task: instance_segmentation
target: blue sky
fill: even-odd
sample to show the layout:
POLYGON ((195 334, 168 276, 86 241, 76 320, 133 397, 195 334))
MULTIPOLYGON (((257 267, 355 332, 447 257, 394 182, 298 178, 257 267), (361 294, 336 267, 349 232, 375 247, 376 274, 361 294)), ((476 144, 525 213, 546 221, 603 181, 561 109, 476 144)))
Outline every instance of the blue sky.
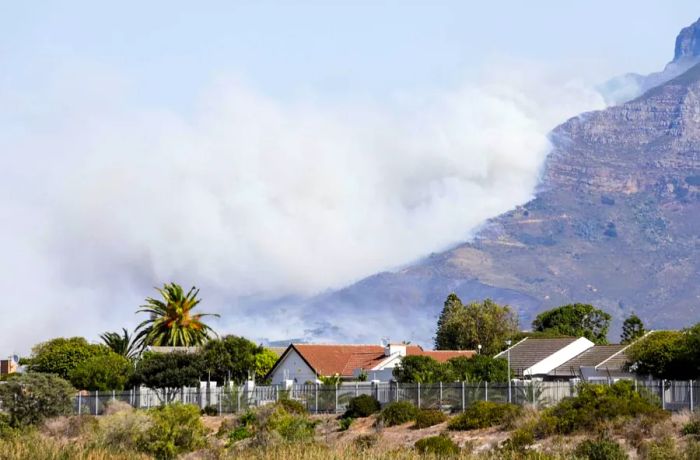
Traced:
POLYGON ((15 82, 31 84, 37 72, 43 75, 59 62, 73 61, 122 74, 135 88, 137 101, 155 100, 162 104, 179 104, 193 97, 205 84, 223 74, 234 74, 276 97, 298 96, 310 91, 334 97, 363 96, 376 98, 398 89, 452 85, 493 58, 505 57, 552 62, 576 61, 595 68, 598 74, 656 70, 672 56, 672 36, 700 15, 696 2, 678 0, 673 2, 651 1, 504 1, 482 2, 460 1, 259 1, 187 2, 180 1, 118 2, 69 1, 5 2, 0 8, 0 60, 5 78, 15 78, 15 82))
MULTIPOLYGON (((659 71, 672 57, 675 35, 700 15, 696 2, 603 1, 573 2, 549 1, 436 1, 255 1, 188 2, 166 1, 130 2, 0 2, 0 220, 0 290, 11 313, 0 330, 0 350, 20 352, 53 335, 82 335, 94 340, 103 331, 138 324, 134 311, 155 285, 171 281, 200 286, 207 310, 222 313, 217 330, 257 338, 281 339, 299 336, 309 327, 284 299, 303 298, 342 287, 383 270, 392 270, 469 238, 482 222, 531 199, 550 146, 547 134, 557 124, 580 113, 606 107, 595 85, 619 73, 659 71), (268 322, 273 307, 286 321, 268 322)), ((415 327, 431 335, 432 321, 415 327)))

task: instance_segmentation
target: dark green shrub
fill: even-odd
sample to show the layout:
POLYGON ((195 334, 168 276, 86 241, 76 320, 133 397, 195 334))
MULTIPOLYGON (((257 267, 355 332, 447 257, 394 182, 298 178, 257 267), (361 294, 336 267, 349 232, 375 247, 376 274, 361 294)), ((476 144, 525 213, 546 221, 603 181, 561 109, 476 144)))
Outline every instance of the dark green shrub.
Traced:
POLYGON ((402 424, 416 419, 418 410, 413 404, 407 401, 399 401, 397 402, 392 402, 385 406, 380 415, 380 420, 387 426, 393 426, 402 424))
POLYGON ((344 417, 360 418, 369 416, 380 411, 381 407, 379 401, 375 398, 369 395, 360 395, 353 398, 349 401, 344 417))
POLYGON ((418 440, 415 444, 416 450, 421 454, 434 455, 440 458, 450 457, 459 454, 460 450, 458 445, 454 443, 451 439, 446 436, 432 436, 418 440))
POLYGON ((292 414, 302 415, 307 413, 305 406, 301 402, 294 400, 286 398, 281 398, 276 404, 281 407, 286 411, 292 414))
POLYGON ((239 441, 252 437, 253 433, 250 427, 242 425, 235 428, 229 432, 229 443, 233 444, 239 441))
POLYGON ((655 403, 652 398, 634 390, 633 382, 625 381, 619 381, 612 385, 580 384, 578 391, 578 395, 564 400, 552 408, 547 410, 544 414, 556 418, 556 429, 558 433, 565 434, 584 429, 593 429, 602 422, 623 418, 651 415, 658 417, 668 416, 655 403))
POLYGON ((430 427, 438 424, 442 423, 447 420, 447 415, 440 410, 432 409, 423 409, 418 411, 414 428, 419 429, 430 427))
POLYGON ((521 407, 513 404, 503 403, 497 403, 489 401, 479 401, 466 408, 464 413, 457 416, 450 421, 448 428, 452 430, 468 430, 484 428, 510 423, 521 411, 521 407))
POLYGON ((18 427, 37 424, 47 418, 63 415, 69 415, 72 411, 72 399, 75 394, 73 387, 66 381, 56 375, 28 373, 15 377, 0 385, 0 405, 9 418, 9 424, 14 427, 18 427))
POLYGON ((199 410, 195 405, 175 403, 147 411, 151 419, 151 423, 139 443, 139 449, 154 456, 159 459, 173 459, 179 454, 193 451, 202 447, 206 444, 206 429, 202 423, 199 410))
POLYGON ((523 450, 527 447, 533 444, 535 440, 535 433, 532 426, 524 426, 517 429, 512 432, 510 437, 507 441, 507 445, 514 450, 519 451, 523 450))
POLYGON ((690 435, 700 436, 700 417, 687 423, 683 426, 682 433, 687 436, 690 435))
POLYGON ((628 456, 622 447, 615 441, 604 439, 598 440, 585 440, 578 445, 575 450, 575 455, 583 459, 592 460, 627 460, 628 456))
POLYGON ((207 416, 217 416, 218 414, 218 409, 213 405, 207 405, 201 410, 201 414, 207 416))
POLYGON ((343 417, 338 420, 339 425, 339 431, 347 431, 350 427, 351 426, 354 419, 350 417, 343 417))
POLYGON ((284 442, 308 442, 312 441, 315 433, 315 427, 317 422, 308 419, 306 415, 293 414, 278 406, 267 418, 261 428, 266 432, 276 432, 284 442))

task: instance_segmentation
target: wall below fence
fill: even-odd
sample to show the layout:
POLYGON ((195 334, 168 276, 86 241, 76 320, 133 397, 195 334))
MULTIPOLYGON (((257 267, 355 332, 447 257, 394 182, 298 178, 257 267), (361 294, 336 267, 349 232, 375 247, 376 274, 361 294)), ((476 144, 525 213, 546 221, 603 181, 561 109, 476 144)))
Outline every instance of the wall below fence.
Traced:
MULTIPOLYGON (((75 397, 74 408, 76 414, 102 415, 109 401, 120 401, 137 408, 149 408, 177 402, 194 404, 202 408, 208 406, 222 414, 242 412, 250 408, 272 403, 282 398, 289 398, 300 402, 312 413, 343 413, 351 398, 364 394, 374 396, 382 405, 395 401, 409 401, 421 408, 438 408, 445 411, 456 412, 463 410, 475 401, 511 402, 523 405, 528 404, 540 408, 547 407, 576 394, 577 384, 569 382, 514 381, 510 386, 506 383, 493 384, 481 383, 408 384, 359 382, 330 386, 313 384, 293 385, 287 388, 282 385, 256 386, 249 384, 245 386, 188 388, 161 390, 143 388, 120 392, 81 392, 75 397)), ((650 395, 667 411, 697 410, 700 405, 700 381, 635 381, 635 388, 650 395)), ((593 384, 608 385, 607 381, 593 384)))

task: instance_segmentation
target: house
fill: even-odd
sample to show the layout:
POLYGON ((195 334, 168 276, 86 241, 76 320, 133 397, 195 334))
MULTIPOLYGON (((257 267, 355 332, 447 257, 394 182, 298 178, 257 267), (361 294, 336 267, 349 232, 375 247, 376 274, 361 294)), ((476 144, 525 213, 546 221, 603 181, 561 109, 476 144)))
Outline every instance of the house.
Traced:
POLYGON ((390 344, 383 345, 350 345, 328 344, 290 344, 267 375, 273 384, 317 382, 319 376, 329 376, 338 375, 345 380, 357 379, 361 373, 366 373, 368 380, 388 381, 392 379, 392 372, 404 356, 428 356, 442 362, 454 357, 461 356, 472 357, 475 351, 444 351, 424 350, 421 346, 406 344, 390 344))
POLYGON ((611 345, 595 345, 572 359, 556 368, 549 373, 549 377, 554 380, 561 380, 580 379, 586 381, 614 381, 620 379, 631 379, 636 376, 626 369, 628 358, 625 352, 630 345, 613 344, 611 345))
POLYGON ((609 345, 597 345, 585 338, 526 338, 500 353, 496 357, 507 359, 509 354, 513 378, 520 379, 535 379, 553 381, 568 381, 577 379, 588 381, 614 380, 635 377, 626 368, 627 359, 626 351, 630 345, 613 344, 609 345))
POLYGON ((508 359, 513 372, 512 377, 518 379, 548 379, 551 372, 593 347, 594 343, 585 338, 525 338, 494 357, 508 359))
POLYGON ((0 376, 8 375, 9 374, 16 373, 19 369, 19 358, 16 356, 12 356, 8 359, 0 360, 0 376))

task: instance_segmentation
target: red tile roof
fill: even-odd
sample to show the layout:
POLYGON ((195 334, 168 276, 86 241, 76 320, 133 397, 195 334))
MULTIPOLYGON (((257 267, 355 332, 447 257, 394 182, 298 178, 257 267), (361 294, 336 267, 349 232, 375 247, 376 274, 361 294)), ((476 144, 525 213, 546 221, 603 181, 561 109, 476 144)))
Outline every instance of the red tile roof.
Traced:
MULTIPOLYGON (((306 362, 317 374, 328 376, 338 374, 344 377, 351 377, 354 370, 360 368, 368 370, 376 366, 386 359, 385 348, 380 345, 344 345, 322 344, 292 344, 283 355, 287 353, 291 348, 295 349, 306 362)), ((438 361, 443 362, 454 357, 461 356, 472 357, 475 351, 451 351, 447 350, 441 351, 425 350, 421 347, 416 345, 406 345, 406 352, 408 356, 418 355, 431 357, 438 361)))

